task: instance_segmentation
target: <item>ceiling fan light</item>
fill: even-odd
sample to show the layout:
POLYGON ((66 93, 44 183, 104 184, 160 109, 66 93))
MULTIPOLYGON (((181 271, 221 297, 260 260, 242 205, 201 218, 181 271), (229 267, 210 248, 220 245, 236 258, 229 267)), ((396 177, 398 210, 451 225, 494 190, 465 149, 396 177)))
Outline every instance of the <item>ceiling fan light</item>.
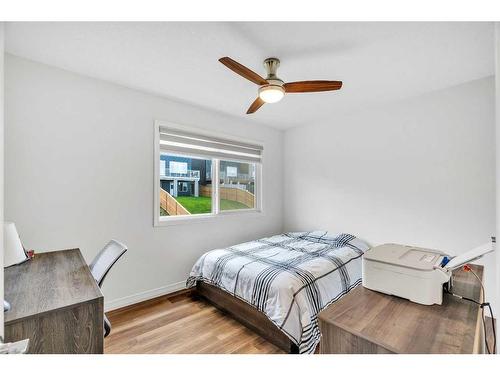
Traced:
POLYGON ((283 97, 285 93, 284 89, 281 86, 277 85, 268 85, 266 86, 262 86, 259 90, 259 96, 264 102, 269 103, 275 103, 280 101, 283 97))

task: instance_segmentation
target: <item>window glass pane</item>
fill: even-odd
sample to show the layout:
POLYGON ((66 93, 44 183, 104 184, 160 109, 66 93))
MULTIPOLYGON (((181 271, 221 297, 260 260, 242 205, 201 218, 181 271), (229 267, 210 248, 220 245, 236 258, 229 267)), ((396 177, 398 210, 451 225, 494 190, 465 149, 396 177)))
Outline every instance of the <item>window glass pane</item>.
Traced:
POLYGON ((212 183, 211 179, 212 173, 212 159, 195 158, 165 153, 161 153, 160 158, 160 216, 169 216, 205 214, 212 212, 212 183))
POLYGON ((219 202, 221 211, 229 210, 248 209, 255 208, 255 178, 256 164, 221 160, 219 174, 220 181, 219 192, 220 200, 219 202))

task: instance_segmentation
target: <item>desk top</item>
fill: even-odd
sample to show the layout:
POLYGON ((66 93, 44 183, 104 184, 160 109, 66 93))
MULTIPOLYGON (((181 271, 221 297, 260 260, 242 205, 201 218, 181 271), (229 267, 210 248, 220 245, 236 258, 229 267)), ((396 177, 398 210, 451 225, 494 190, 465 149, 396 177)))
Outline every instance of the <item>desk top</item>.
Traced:
POLYGON ((102 294, 89 269, 79 249, 64 250, 37 254, 33 259, 22 264, 6 268, 4 273, 5 281, 5 300, 11 304, 11 310, 5 313, 5 325, 11 324, 21 319, 46 313, 55 310, 67 308, 96 299, 103 298, 102 294))
MULTIPOLYGON (((369 290, 360 285, 344 297, 319 314, 319 319, 325 322, 336 326, 352 334, 365 339, 395 353, 472 353, 476 351, 479 344, 478 327, 480 310, 478 306, 471 302, 459 299, 448 294, 443 294, 443 304, 428 306, 414 303, 404 299, 369 290)), ((454 273, 454 293, 479 301, 481 297, 480 284, 471 273, 458 270, 454 273)), ((482 278, 483 266, 472 266, 473 270, 482 278)))

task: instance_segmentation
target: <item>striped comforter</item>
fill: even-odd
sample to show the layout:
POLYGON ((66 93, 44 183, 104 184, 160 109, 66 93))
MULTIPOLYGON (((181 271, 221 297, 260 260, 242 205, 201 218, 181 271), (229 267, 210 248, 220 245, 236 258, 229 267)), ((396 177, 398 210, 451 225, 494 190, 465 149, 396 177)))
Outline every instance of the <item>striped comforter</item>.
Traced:
POLYGON ((313 353, 320 340, 320 334, 317 317, 320 311, 346 294, 361 282, 361 255, 369 248, 366 243, 349 234, 332 234, 323 231, 287 233, 208 252, 201 256, 194 266, 187 281, 187 286, 192 287, 200 280, 220 288, 252 305, 264 314, 299 347, 299 353, 313 353))

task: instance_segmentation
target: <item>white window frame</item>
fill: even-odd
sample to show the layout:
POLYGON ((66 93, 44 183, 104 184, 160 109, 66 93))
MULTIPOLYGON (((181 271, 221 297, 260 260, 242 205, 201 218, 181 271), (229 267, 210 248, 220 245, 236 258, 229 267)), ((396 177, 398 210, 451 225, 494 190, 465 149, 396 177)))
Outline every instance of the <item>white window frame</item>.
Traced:
MULTIPOLYGON (((232 217, 236 215, 256 216, 258 217, 264 215, 263 202, 263 191, 262 187, 263 173, 264 151, 262 151, 261 162, 256 164, 255 173, 255 208, 228 210, 221 211, 219 205, 219 184, 220 160, 224 160, 240 162, 247 162, 226 158, 221 159, 217 158, 205 157, 201 154, 197 155, 181 154, 183 156, 195 158, 204 158, 212 161, 212 213, 202 214, 171 216, 160 216, 160 204, 159 199, 160 189, 160 127, 166 127, 196 133, 201 135, 224 138, 230 141, 250 143, 262 146, 265 149, 263 142, 236 137, 221 133, 209 131, 189 126, 177 124, 157 119, 154 123, 154 161, 153 165, 154 169, 154 197, 153 202, 154 226, 165 226, 190 223, 232 217)), ((179 152, 172 152, 173 155, 181 155, 179 152)))

